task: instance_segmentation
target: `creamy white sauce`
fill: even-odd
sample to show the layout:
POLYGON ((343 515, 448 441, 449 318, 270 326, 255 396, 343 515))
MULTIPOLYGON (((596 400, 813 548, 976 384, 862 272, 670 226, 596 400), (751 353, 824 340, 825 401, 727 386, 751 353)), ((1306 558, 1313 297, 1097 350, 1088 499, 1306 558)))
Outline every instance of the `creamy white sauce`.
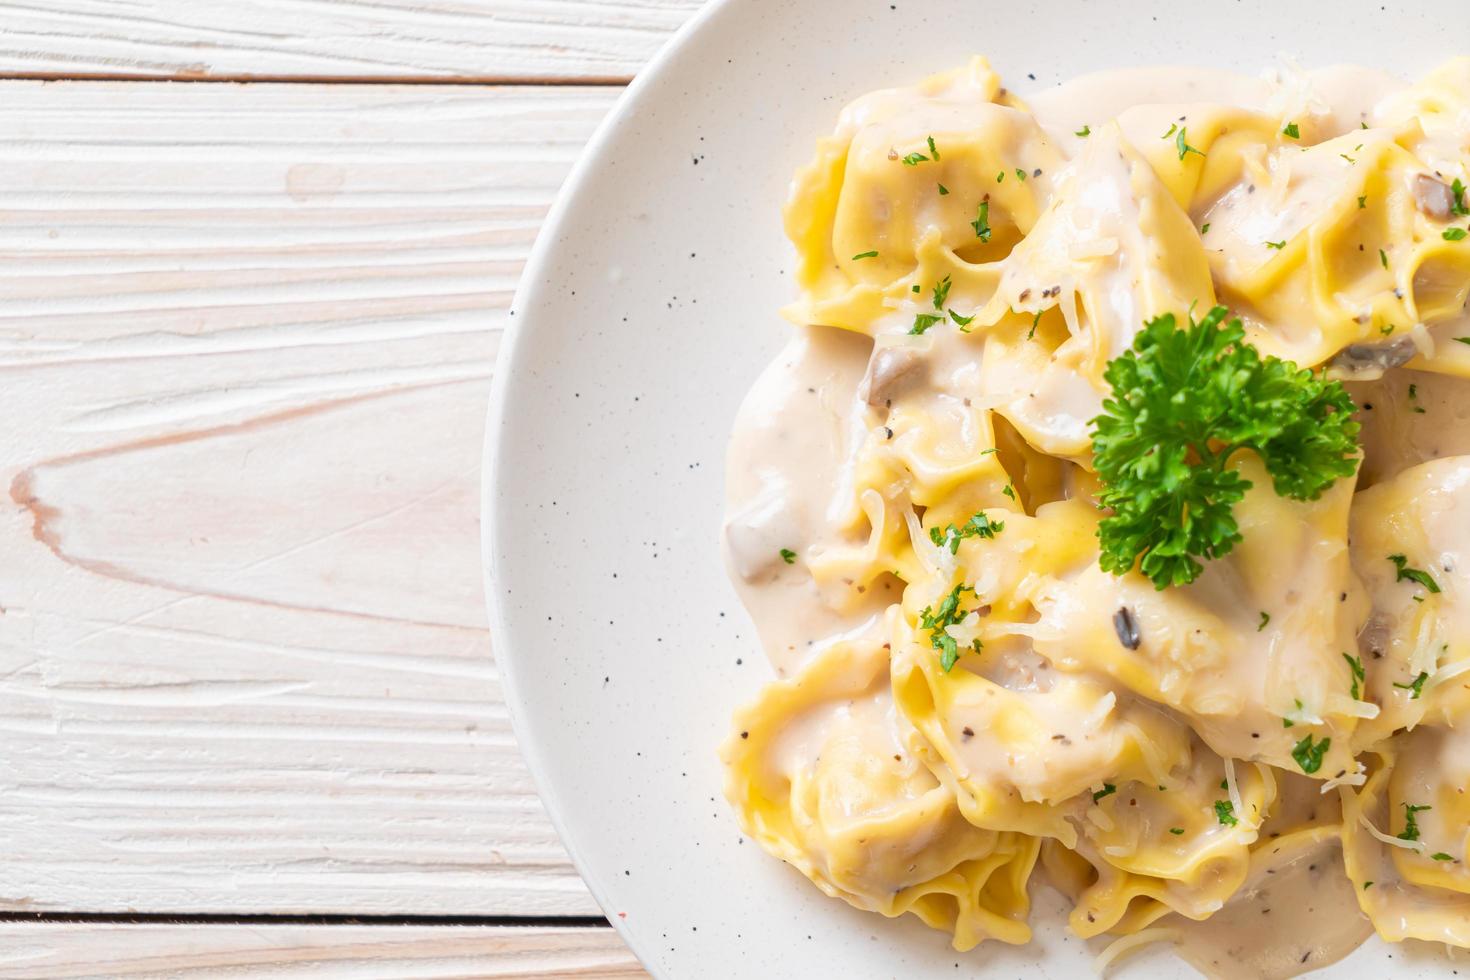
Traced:
POLYGON ((1346 877, 1338 844, 1331 840, 1297 847, 1282 842, 1265 845, 1246 882, 1223 909, 1198 922, 1171 915, 1159 923, 1177 929, 1176 952, 1208 977, 1220 980, 1275 980, 1326 967, 1348 955, 1372 933, 1372 925, 1358 908, 1352 882, 1346 877))
POLYGON ((850 446, 854 402, 873 344, 861 335, 825 327, 802 327, 752 389, 741 407, 727 455, 727 521, 722 545, 732 579, 757 628, 768 657, 780 676, 788 673, 837 636, 877 627, 883 610, 901 598, 896 581, 879 582, 869 600, 848 611, 832 610, 806 569, 806 558, 815 548, 850 543, 849 536, 834 528, 834 500, 841 519, 840 489, 844 464, 854 447, 850 446), (782 550, 795 553, 788 564, 782 550))
MULTIPOLYGON (((1404 84, 1376 70, 1337 67, 1305 75, 1286 69, 1276 83, 1218 70, 1140 69, 1087 76, 1028 98, 1027 105, 1059 151, 1075 159, 1054 180, 1063 184, 1092 153, 1099 154, 1071 232, 1097 240, 1112 311, 1102 319, 1113 332, 1101 341, 1078 337, 1076 356, 1062 354, 1046 390, 1015 389, 1022 379, 986 376, 975 339, 952 329, 909 342, 915 350, 885 353, 867 337, 829 327, 803 326, 762 376, 739 411, 727 463, 728 516, 724 542, 727 565, 778 675, 786 676, 838 637, 878 635, 885 610, 901 599, 902 582, 887 576, 835 598, 812 578, 807 562, 841 548, 863 548, 869 529, 851 492, 851 468, 866 440, 895 438, 886 425, 891 392, 924 398, 931 417, 948 418, 959 438, 982 444, 990 435, 974 430, 976 411, 1003 406, 1023 435, 1085 447, 1087 422, 1098 410, 1099 396, 1073 369, 1086 356, 1112 357, 1130 343, 1139 318, 1126 239, 1137 235, 1129 173, 1116 151, 1104 159, 1108 140, 1156 141, 1171 124, 1207 113, 1211 104, 1240 107, 1297 123, 1318 142, 1375 124, 1375 107, 1404 84), (1112 119, 1119 120, 1120 136, 1101 135, 1112 119)), ((1221 661, 1210 689, 1242 692, 1239 703, 1192 704, 1183 692, 1178 707, 1223 718, 1219 727, 1197 719, 1194 726, 1212 747, 1238 760, 1260 755, 1260 737, 1285 752, 1297 735, 1283 730, 1271 690, 1290 667, 1299 620, 1354 590, 1322 577, 1319 559, 1293 553, 1256 595, 1222 562, 1200 581, 1198 623, 1169 622, 1164 606, 1154 615, 1151 595, 1122 596, 1110 578, 1090 568, 1078 590, 1041 609, 1038 630, 1076 631, 1105 621, 1123 600, 1133 603, 1152 635, 1201 626, 1190 656, 1221 661), (1259 734, 1241 735, 1238 715, 1259 713, 1259 734), (1245 636, 1250 650, 1219 646, 1229 636, 1245 636), (1255 619, 1269 607, 1272 626, 1256 630, 1255 619)), ((1236 897, 1203 923, 1171 915, 1159 924, 1178 930, 1180 955, 1211 977, 1285 978, 1327 965, 1347 954, 1372 931, 1343 872, 1336 838, 1328 834, 1308 846, 1264 846, 1236 897)), ((1236 271, 1271 259, 1261 243, 1293 237, 1335 196, 1345 173, 1337 154, 1286 147, 1259 160, 1260 187, 1233 184, 1192 220, 1210 224, 1211 267, 1236 271)), ((1360 486, 1372 486, 1424 461, 1470 452, 1470 382, 1423 372, 1394 369, 1379 380, 1355 382, 1366 456, 1360 486)), ((1104 671, 1073 663, 1062 675, 1019 636, 977 668, 1010 692, 1049 690, 1057 683, 1092 685, 1101 693, 1118 687, 1104 671)), ((903 753, 893 741, 892 702, 878 694, 793 726, 782 756, 791 767, 831 735, 823 726, 870 718, 874 753, 903 753)), ((961 761, 974 772, 1003 771, 1024 786, 1027 772, 1057 778, 1057 759, 1006 755, 1006 743, 980 726, 978 708, 951 716, 961 761)), ((1285 776, 1279 802, 1261 835, 1336 821, 1336 794, 1321 795, 1319 782, 1285 776)), ((1042 738, 1065 735, 1079 744, 1069 762, 1080 780, 1115 748, 1116 734, 1084 732, 1088 718, 1054 716, 1042 738)), ((902 96, 889 93, 851 109, 841 125, 852 130, 902 96)), ((961 107, 928 108, 928 123, 940 128, 969 118, 961 107)), ((1125 692, 1110 712, 1141 711, 1139 699, 1125 692)), ((921 295, 901 315, 925 309, 921 295)), ((1169 664, 1156 665, 1165 684, 1169 664)), ((1389 139, 1377 131, 1362 140, 1389 139)))

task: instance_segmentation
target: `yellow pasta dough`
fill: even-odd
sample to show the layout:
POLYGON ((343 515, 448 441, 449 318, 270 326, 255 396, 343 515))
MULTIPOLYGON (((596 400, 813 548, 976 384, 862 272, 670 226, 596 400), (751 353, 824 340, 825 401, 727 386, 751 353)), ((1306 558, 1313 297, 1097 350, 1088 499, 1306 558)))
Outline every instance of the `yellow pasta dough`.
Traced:
MULTIPOLYGON (((1355 902, 1384 939, 1422 938, 1470 947, 1470 718, 1470 455, 1470 339, 1469 58, 1357 103, 1327 75, 1269 85, 1191 74, 1197 101, 1132 75, 1092 100, 1073 89, 1023 102, 977 57, 965 66, 854 101, 793 182, 784 221, 796 253, 795 300, 784 312, 805 332, 778 366, 784 383, 757 389, 741 418, 759 418, 760 452, 747 433, 732 452, 726 552, 780 676, 738 714, 723 751, 727 793, 746 833, 830 895, 888 917, 911 912, 967 949, 987 939, 1026 943, 1032 891, 1044 879, 1073 903, 1068 922, 1077 936, 1161 938, 1212 918, 1246 923, 1245 903, 1330 859, 1333 880, 1318 890, 1355 902), (1181 325, 1219 303, 1241 318, 1248 344, 1323 377, 1347 379, 1364 425, 1360 471, 1306 500, 1283 496, 1262 453, 1235 452, 1221 471, 1250 484, 1233 512, 1240 538, 1187 586, 1160 587, 1136 569, 1116 575, 1100 566, 1100 478, 1093 465, 1094 423, 1112 393, 1107 372, 1152 319, 1171 313, 1181 325)), ((1335 934, 1355 943, 1361 921, 1350 907, 1335 934)))

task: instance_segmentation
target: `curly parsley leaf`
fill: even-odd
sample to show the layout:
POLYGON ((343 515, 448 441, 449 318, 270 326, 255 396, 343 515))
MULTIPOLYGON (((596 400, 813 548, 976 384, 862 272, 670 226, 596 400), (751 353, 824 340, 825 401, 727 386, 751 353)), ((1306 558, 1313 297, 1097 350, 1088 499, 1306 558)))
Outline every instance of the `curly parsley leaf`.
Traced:
POLYGON ((1249 449, 1260 456, 1278 494, 1296 500, 1315 500, 1336 480, 1356 473, 1358 424, 1351 418, 1356 407, 1343 386, 1273 357, 1263 357, 1245 341, 1240 319, 1225 320, 1228 310, 1216 306, 1203 320, 1180 330, 1172 313, 1147 322, 1129 351, 1110 362, 1104 375, 1113 390, 1093 424, 1092 444, 1096 469, 1105 485, 1099 501, 1113 512, 1100 523, 1101 568, 1120 576, 1137 565, 1159 590, 1192 582, 1203 571, 1201 562, 1227 555, 1242 538, 1232 510, 1252 485, 1227 464, 1236 452, 1249 449))
POLYGON ((1222 826, 1234 826, 1238 824, 1238 819, 1234 812, 1232 801, 1226 800, 1219 800, 1214 802, 1214 808, 1217 820, 1222 826))

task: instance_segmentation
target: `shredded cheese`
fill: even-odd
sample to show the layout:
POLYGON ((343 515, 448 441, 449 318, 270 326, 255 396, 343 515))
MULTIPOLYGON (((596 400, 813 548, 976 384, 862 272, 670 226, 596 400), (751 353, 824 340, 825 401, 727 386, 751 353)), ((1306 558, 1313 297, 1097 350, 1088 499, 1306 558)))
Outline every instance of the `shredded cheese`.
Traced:
MULTIPOLYGON (((1243 824, 1248 818, 1244 808, 1243 801, 1239 791, 1233 759, 1227 757, 1223 760, 1227 790, 1232 807, 1237 819, 1243 824)), ((1258 822, 1259 814, 1252 824, 1253 828, 1258 822)))
POLYGON ((1421 854, 1427 849, 1423 841, 1409 841, 1383 833, 1375 827, 1365 814, 1360 812, 1358 818, 1361 825, 1373 836, 1381 842, 1392 846, 1399 847, 1421 854))
POLYGON ((1114 692, 1109 691, 1099 699, 1092 709, 1081 719, 1081 727, 1087 731, 1095 731, 1112 712, 1116 704, 1117 699, 1114 692))
POLYGON ((980 626, 981 618, 978 611, 971 611, 958 623, 945 627, 945 632, 950 636, 955 639, 961 648, 970 648, 975 640, 979 639, 981 631, 980 626))
POLYGON ((1436 348, 1435 341, 1424 323, 1416 323, 1409 332, 1409 336, 1420 355, 1426 358, 1433 358, 1436 348))
POLYGON ((1378 717, 1381 709, 1378 705, 1372 703, 1354 699, 1339 693, 1329 693, 1324 699, 1324 709, 1327 713, 1363 719, 1372 719, 1378 717))
POLYGON ((1093 961, 1094 970, 1100 975, 1105 975, 1109 968, 1120 959, 1150 945, 1161 942, 1175 942, 1179 936, 1178 930, 1170 927, 1152 927, 1119 938, 1110 943, 1093 961))
POLYGON ((1444 684, 1465 673, 1470 672, 1470 660, 1462 660, 1436 671, 1426 683, 1426 688, 1433 688, 1444 684))
POLYGON ((1322 795, 1342 785, 1361 786, 1366 782, 1366 767, 1358 761, 1356 771, 1344 773, 1343 775, 1330 778, 1324 781, 1320 789, 1322 795))

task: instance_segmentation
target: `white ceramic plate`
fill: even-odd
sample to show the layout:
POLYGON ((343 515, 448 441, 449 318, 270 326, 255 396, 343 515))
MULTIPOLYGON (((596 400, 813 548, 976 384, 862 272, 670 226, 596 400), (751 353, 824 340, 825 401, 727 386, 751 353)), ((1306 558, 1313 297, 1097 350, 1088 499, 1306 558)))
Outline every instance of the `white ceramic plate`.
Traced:
MULTIPOLYGON (((545 227, 526 271, 496 373, 488 439, 484 523, 493 638, 519 740, 553 820, 596 898, 648 968, 659 977, 827 977, 1090 976, 1090 955, 1043 902, 1035 913, 1039 941, 1025 950, 991 944, 958 956, 943 936, 906 919, 891 922, 830 899, 740 835, 723 797, 716 751, 732 710, 771 676, 720 563, 725 442, 739 401, 788 333, 775 311, 792 296, 778 211, 789 179, 848 100, 874 88, 905 84, 982 52, 1021 95, 1086 72, 1135 65, 1192 63, 1255 72, 1286 51, 1308 68, 1354 61, 1411 75, 1466 50, 1462 0, 724 0, 703 11, 644 72, 594 139, 545 227)), ((1449 975, 1447 961, 1418 950, 1371 945, 1329 973, 1342 977, 1449 975)), ((1193 975, 1167 956, 1144 954, 1125 972, 1156 977, 1193 975)))

